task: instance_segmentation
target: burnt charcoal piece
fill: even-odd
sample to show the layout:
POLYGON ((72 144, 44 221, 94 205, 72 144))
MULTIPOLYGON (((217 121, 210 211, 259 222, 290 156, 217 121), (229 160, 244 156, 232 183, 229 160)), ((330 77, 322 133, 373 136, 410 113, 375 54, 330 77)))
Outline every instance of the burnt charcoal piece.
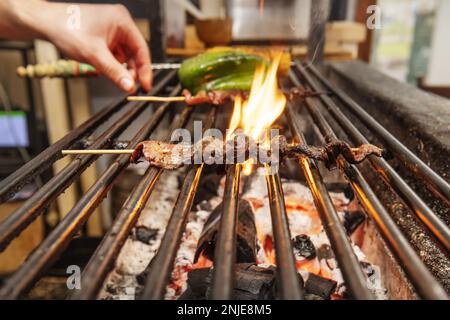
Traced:
POLYGON ((345 229, 346 229, 347 234, 350 235, 365 221, 365 214, 361 211, 357 211, 351 212, 345 211, 343 224, 345 229))
MULTIPOLYGON (((223 175, 220 175, 214 172, 208 173, 202 176, 199 185, 198 190, 195 196, 194 201, 194 205, 201 203, 202 201, 206 201, 217 195, 217 191, 219 187, 221 179, 223 175)), ((210 167, 205 167, 208 168, 210 167)))
POLYGON ((355 194, 351 186, 349 185, 348 185, 343 189, 345 197, 349 199, 351 201, 355 198, 355 194))
MULTIPOLYGON (((233 292, 233 299, 240 300, 267 300, 274 299, 276 295, 275 294, 276 273, 274 268, 262 268, 252 264, 236 264, 235 284, 233 292)), ((200 269, 194 269, 188 273, 188 289, 180 296, 180 300, 202 300, 210 298, 212 282, 213 272, 212 268, 204 268, 200 269)))
POLYGON ((246 268, 244 263, 240 269, 239 267, 236 275, 235 297, 242 300, 265 299, 275 299, 275 294, 276 272, 274 267, 264 268, 249 264, 246 268))
POLYGON ((334 254, 331 248, 328 244, 324 244, 318 248, 317 251, 317 257, 320 259, 318 260, 325 259, 332 259, 334 258, 334 254))
MULTIPOLYGON (((242 263, 235 265, 235 283, 233 293, 233 299, 240 300, 269 300, 277 298, 277 276, 275 267, 270 267, 266 268, 257 266, 253 264, 242 263)), ((209 299, 211 294, 213 278, 213 269, 209 268, 202 268, 189 271, 187 282, 188 286, 185 292, 180 296, 179 300, 202 300, 209 299)), ((305 285, 302 278, 299 274, 298 280, 301 287, 304 287, 306 300, 328 300, 336 290, 337 282, 310 273, 305 285)))
POLYGON ((309 294, 315 295, 327 300, 331 299, 331 295, 335 292, 337 286, 337 282, 314 274, 310 272, 308 278, 305 284, 305 291, 309 294))
POLYGON ((158 233, 158 229, 150 228, 149 228, 145 226, 139 226, 135 228, 135 234, 136 240, 140 241, 146 244, 150 244, 156 237, 158 233))
POLYGON ((188 288, 179 299, 206 299, 206 294, 212 282, 212 272, 211 268, 199 268, 201 269, 196 269, 189 271, 188 276, 188 281, 187 279, 188 288))
POLYGON ((298 256, 303 257, 309 260, 310 260, 316 257, 316 250, 309 236, 305 234, 303 234, 295 237, 292 241, 295 255, 298 256))
POLYGON ((317 295, 313 294, 305 293, 305 300, 310 300, 308 301, 317 300, 324 300, 323 298, 317 295))
MULTIPOLYGON (((238 215, 237 238, 237 244, 236 263, 255 263, 257 250, 256 228, 253 210, 249 202, 240 198, 238 215)), ((195 263, 202 252, 209 260, 214 260, 214 252, 216 240, 220 223, 220 218, 223 211, 223 205, 219 204, 213 211, 206 222, 199 240, 197 249, 194 260, 195 263)))

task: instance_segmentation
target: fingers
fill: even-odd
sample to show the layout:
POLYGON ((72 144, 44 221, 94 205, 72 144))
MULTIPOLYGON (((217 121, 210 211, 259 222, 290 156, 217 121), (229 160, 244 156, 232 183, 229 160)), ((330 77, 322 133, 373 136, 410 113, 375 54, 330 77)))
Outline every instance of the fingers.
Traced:
POLYGON ((130 74, 133 78, 133 79, 137 80, 137 72, 136 65, 134 60, 129 60, 127 63, 127 67, 130 74))
POLYGON ((151 89, 152 83, 152 77, 153 79, 151 64, 146 64, 142 65, 142 63, 138 69, 138 78, 142 86, 145 91, 149 91, 151 89))
POLYGON ((129 14, 128 13, 129 22, 121 24, 121 31, 120 44, 125 47, 125 52, 127 52, 129 60, 133 60, 135 64, 138 79, 145 91, 149 91, 152 83, 152 75, 151 60, 148 45, 129 14))
POLYGON ((112 80, 118 87, 127 92, 132 93, 136 90, 135 82, 133 77, 130 73, 113 55, 106 45, 102 45, 96 50, 94 55, 89 59, 91 63, 96 68, 103 74, 112 80))

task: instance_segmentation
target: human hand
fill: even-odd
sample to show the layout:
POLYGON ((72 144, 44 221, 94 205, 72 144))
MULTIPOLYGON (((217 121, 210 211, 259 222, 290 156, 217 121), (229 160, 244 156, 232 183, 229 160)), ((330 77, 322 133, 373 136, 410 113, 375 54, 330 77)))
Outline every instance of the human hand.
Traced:
POLYGON ((150 55, 147 44, 131 17, 127 9, 121 5, 104 5, 55 3, 33 0, 8 1, 14 11, 14 17, 11 21, 16 21, 17 26, 12 25, 11 29, 15 32, 19 29, 17 36, 22 38, 33 37, 41 38, 52 42, 66 57, 91 64, 99 71, 110 79, 123 90, 131 93, 136 90, 135 80, 139 80, 144 90, 148 91, 151 87, 152 73, 150 55), (79 24, 71 25, 69 21, 71 13, 69 7, 78 9, 79 24), (124 67, 125 62, 128 68, 124 67))

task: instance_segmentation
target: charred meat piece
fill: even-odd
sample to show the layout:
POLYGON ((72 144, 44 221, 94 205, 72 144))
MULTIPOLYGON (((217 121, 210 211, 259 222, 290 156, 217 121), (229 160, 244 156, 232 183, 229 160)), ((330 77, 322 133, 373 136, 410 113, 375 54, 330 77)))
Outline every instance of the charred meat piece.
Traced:
MULTIPOLYGON (((186 104, 191 105, 196 105, 205 103, 215 105, 222 105, 229 101, 234 101, 236 96, 240 96, 244 100, 248 98, 248 91, 238 90, 240 89, 226 90, 211 90, 207 91, 203 90, 198 92, 194 95, 188 90, 184 88, 182 94, 185 98, 186 104)), ((288 100, 292 100, 296 98, 304 99, 302 98, 317 96, 323 94, 327 94, 327 92, 320 92, 304 91, 297 88, 293 88, 290 90, 284 92, 288 100)))
POLYGON ((311 294, 313 294, 327 300, 330 300, 331 296, 335 291, 337 286, 337 282, 333 280, 322 277, 313 273, 309 273, 308 279, 305 283, 305 291, 311 294))
MULTIPOLYGON (((202 157, 203 162, 207 164, 218 163, 226 163, 227 160, 233 163, 240 163, 248 159, 250 150, 249 140, 246 139, 244 143, 235 143, 232 141, 223 142, 222 140, 212 137, 205 137, 194 145, 190 144, 175 144, 158 141, 146 141, 139 143, 131 157, 131 161, 135 163, 143 156, 153 166, 170 170, 179 168, 186 164, 198 163, 198 157, 202 157)), ((284 136, 277 136, 271 140, 271 148, 268 149, 260 145, 256 144, 256 155, 265 155, 270 158, 270 164, 274 164, 279 163, 282 158, 296 158, 304 156, 321 161, 324 161, 328 168, 334 167, 339 156, 341 156, 350 163, 356 164, 361 162, 371 154, 382 158, 383 150, 373 145, 368 144, 362 145, 357 148, 350 147, 347 143, 338 140, 328 144, 324 147, 316 147, 302 144, 288 145, 284 136), (280 152, 273 152, 270 150, 277 150, 280 152)))
POLYGON ((221 105, 229 101, 233 101, 235 97, 239 95, 245 99, 247 97, 248 93, 244 91, 234 90, 226 91, 222 90, 206 91, 201 91, 194 95, 192 95, 187 89, 183 90, 183 95, 185 98, 185 102, 189 105, 195 105, 205 103, 216 105, 221 105))

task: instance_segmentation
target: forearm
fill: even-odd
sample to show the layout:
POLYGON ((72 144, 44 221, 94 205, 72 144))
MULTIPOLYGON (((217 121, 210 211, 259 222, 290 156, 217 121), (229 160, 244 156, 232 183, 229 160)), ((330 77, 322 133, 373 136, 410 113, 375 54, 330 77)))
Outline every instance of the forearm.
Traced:
POLYGON ((54 4, 39 0, 0 0, 0 38, 16 40, 30 40, 38 38, 43 39, 48 39, 45 28, 46 28, 45 23, 49 13, 54 10, 54 4))

